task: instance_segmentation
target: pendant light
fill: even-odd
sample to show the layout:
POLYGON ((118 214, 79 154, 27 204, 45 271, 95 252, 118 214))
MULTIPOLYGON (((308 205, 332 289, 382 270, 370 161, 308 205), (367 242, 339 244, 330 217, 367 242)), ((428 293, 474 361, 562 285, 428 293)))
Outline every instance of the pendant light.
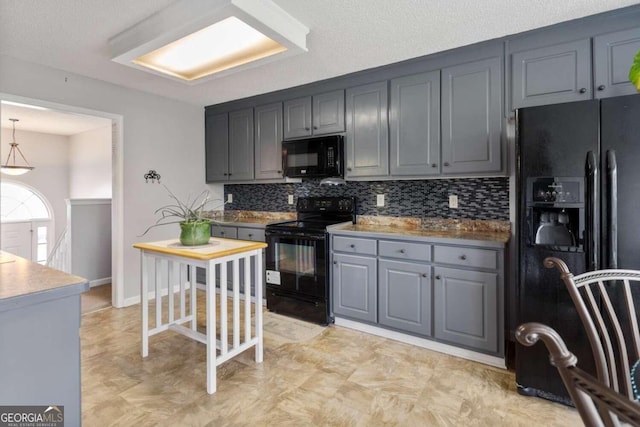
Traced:
POLYGON ((19 119, 10 118, 9 120, 13 122, 13 126, 12 141, 10 144, 11 147, 6 161, 0 168, 0 172, 9 175, 21 175, 26 173, 35 168, 30 166, 28 162, 19 148, 17 143, 15 141, 15 124, 19 119), (20 155, 26 164, 26 166, 20 166, 16 164, 16 152, 20 155), (10 159, 12 162, 10 165, 10 159))

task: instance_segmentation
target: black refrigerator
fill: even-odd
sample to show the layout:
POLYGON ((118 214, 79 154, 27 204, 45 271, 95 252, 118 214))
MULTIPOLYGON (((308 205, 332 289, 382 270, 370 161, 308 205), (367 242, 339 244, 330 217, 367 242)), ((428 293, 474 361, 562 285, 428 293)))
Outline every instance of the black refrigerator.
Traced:
MULTIPOLYGON (((536 321, 546 324, 557 330, 567 344, 569 350, 578 356, 578 366, 595 375, 595 369, 589 342, 567 290, 556 269, 545 269, 543 260, 550 256, 562 259, 574 275, 597 269, 613 268, 640 269, 640 94, 620 97, 518 109, 516 127, 518 214, 517 228, 518 246, 518 278, 514 288, 517 304, 517 324, 536 321)), ((517 344, 515 355, 516 380, 520 394, 533 395, 568 404, 570 400, 556 368, 550 365, 547 349, 542 345, 527 347, 517 344)), ((634 295, 639 302, 640 295, 634 295)))

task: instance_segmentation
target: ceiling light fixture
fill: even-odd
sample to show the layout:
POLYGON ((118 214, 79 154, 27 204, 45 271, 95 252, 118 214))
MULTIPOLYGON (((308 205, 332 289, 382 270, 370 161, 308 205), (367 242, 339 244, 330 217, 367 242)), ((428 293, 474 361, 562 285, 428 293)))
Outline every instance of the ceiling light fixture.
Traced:
POLYGON ((270 0, 181 0, 160 11, 109 40, 113 55, 113 61, 183 82, 193 84, 307 51, 306 38, 309 30, 270 0))
POLYGON ((9 120, 13 122, 13 126, 12 141, 10 144, 11 147, 6 161, 4 165, 0 166, 0 172, 9 175, 21 175, 26 173, 35 168, 30 166, 28 162, 19 148, 17 143, 15 141, 15 124, 19 119, 10 118, 9 120), (18 166, 16 163, 16 152, 19 153, 22 158, 26 164, 26 166, 18 166), (12 164, 9 164, 10 160, 12 160, 12 164))

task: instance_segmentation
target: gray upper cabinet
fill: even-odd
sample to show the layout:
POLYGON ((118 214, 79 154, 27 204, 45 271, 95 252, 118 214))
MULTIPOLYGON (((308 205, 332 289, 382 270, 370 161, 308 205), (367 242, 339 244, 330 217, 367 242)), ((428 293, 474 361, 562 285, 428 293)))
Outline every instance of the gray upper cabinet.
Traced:
POLYGON ((284 139, 289 139, 315 135, 322 135, 326 134, 344 132, 345 128, 344 109, 344 90, 338 90, 326 93, 291 100, 284 102, 284 139))
POLYGON ((206 182, 228 181, 228 113, 214 114, 209 114, 208 111, 205 115, 205 142, 206 164, 206 182))
POLYGON ((431 284, 431 266, 427 264, 381 259, 378 264, 379 271, 378 275, 379 287, 379 324, 426 336, 431 336, 431 308, 432 304, 431 297, 432 293, 431 284))
POLYGON ((512 109, 526 107, 591 99, 592 95, 591 74, 591 47, 589 38, 566 43, 518 52, 512 54, 512 109))
POLYGON ((312 126, 314 135, 320 135, 343 132, 345 131, 345 97, 343 89, 331 92, 313 96, 313 121, 312 126))
POLYGON ((387 81, 383 81, 347 89, 346 94, 346 139, 345 146, 346 168, 346 177, 357 177, 380 176, 388 175, 389 170, 388 117, 388 94, 387 81))
POLYGON ((250 180, 254 179, 254 131, 253 108, 249 108, 229 113, 229 181, 250 180))
POLYGON ((287 139, 308 136, 312 135, 312 126, 311 122, 312 118, 312 105, 311 98, 310 96, 284 102, 284 138, 287 139))
POLYGON ((499 56, 442 69, 442 118, 442 174, 452 174, 499 172, 503 170, 501 143, 502 103, 502 60, 499 56))
POLYGON ((262 179, 273 179, 282 178, 282 153, 281 149, 282 143, 282 103, 276 103, 268 105, 260 106, 255 108, 255 177, 257 180, 262 179))
POLYGON ((390 138, 390 169, 391 175, 434 175, 440 173, 440 70, 431 72, 399 78, 391 80, 390 109, 389 116, 390 138))
POLYGON ((482 272, 450 268, 434 267, 434 336, 439 339, 468 347, 494 352, 498 351, 498 277, 497 273, 482 272))
POLYGON ((594 80, 595 94, 596 98, 600 98, 633 94, 637 93, 635 88, 628 79, 628 75, 632 60, 635 55, 640 49, 640 28, 639 28, 601 35, 594 38, 594 80))

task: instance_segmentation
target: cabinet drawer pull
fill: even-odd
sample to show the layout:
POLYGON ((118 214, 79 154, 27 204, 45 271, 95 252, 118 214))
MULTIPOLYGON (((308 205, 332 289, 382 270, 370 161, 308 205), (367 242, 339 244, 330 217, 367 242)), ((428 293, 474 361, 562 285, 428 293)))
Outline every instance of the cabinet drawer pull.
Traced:
POLYGON ((467 259, 466 255, 462 254, 464 255, 462 255, 459 257, 461 260, 465 260, 467 259))
POLYGON ((253 237, 253 235, 254 234, 250 233, 248 235, 249 238, 253 237))
POLYGON ((350 248, 355 248, 355 245, 354 244, 350 244, 350 248))
POLYGON ((605 89, 605 85, 599 85, 597 88, 598 91, 603 91, 605 89))
POLYGON ((403 253, 404 255, 405 251, 404 249, 400 249, 399 251, 402 255, 403 253))
POLYGON ((226 234, 224 232, 220 232, 221 236, 222 235, 226 234))
POLYGON ((441 277, 440 275, 436 275, 435 277, 438 281, 439 279, 440 281, 441 277))
POLYGON ((580 94, 582 94, 586 93, 586 88, 580 88, 579 91, 580 94))

